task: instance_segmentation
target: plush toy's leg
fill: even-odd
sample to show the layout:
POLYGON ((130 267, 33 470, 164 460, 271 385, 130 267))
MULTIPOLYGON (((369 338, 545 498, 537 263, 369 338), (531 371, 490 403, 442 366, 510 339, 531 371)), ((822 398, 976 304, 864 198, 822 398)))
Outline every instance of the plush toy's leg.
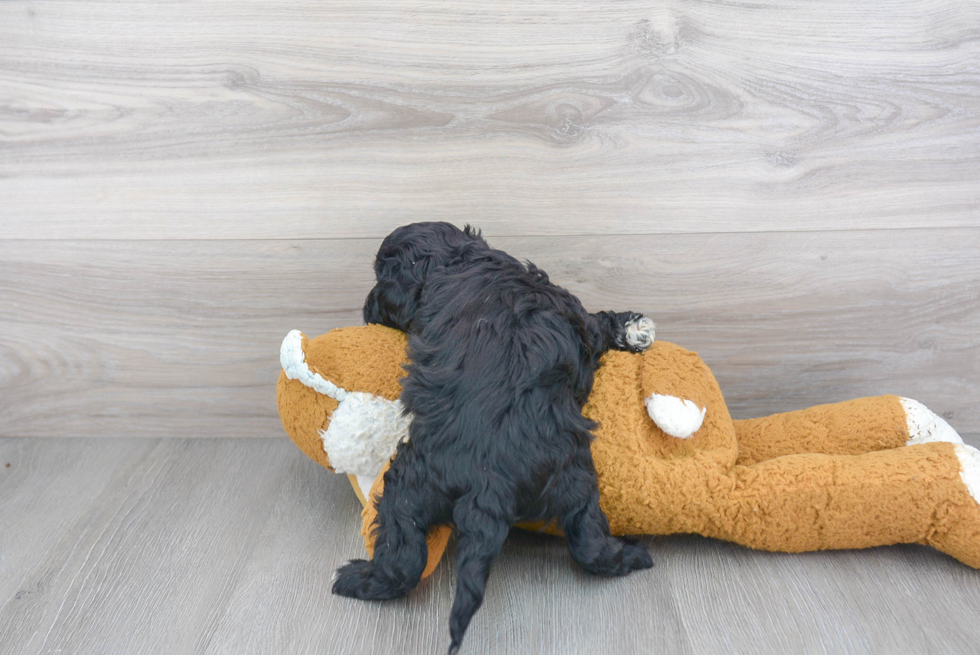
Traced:
POLYGON ((427 531, 434 521, 435 513, 445 509, 437 507, 436 495, 423 492, 412 478, 410 466, 406 469, 404 463, 411 459, 410 450, 406 449, 392 463, 384 478, 384 492, 377 504, 377 516, 373 532, 374 540, 373 557, 370 561, 352 560, 337 571, 332 590, 339 595, 369 600, 378 600, 402 597, 417 585, 426 567, 428 556, 427 531))
POLYGON ((819 453, 835 455, 854 455, 932 441, 963 443, 954 430, 941 418, 916 401, 895 396, 879 396, 814 407, 760 418, 734 421, 739 451, 737 464, 747 466, 787 454, 819 453))
POLYGON ((968 446, 936 442, 852 456, 834 456, 819 454, 788 455, 750 466, 736 466, 725 485, 716 485, 701 531, 705 534, 761 549, 787 552, 866 547, 899 543, 920 543, 932 545, 973 567, 980 568, 980 452, 968 446))

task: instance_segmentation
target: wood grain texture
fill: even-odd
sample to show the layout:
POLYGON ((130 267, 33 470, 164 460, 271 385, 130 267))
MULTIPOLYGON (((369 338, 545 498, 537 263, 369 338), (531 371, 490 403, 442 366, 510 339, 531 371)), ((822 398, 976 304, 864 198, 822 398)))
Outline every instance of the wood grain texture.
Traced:
MULTIPOLYGON (((115 652, 149 652, 166 643, 169 652, 192 652, 220 611, 255 543, 253 533, 266 522, 272 503, 297 459, 277 441, 251 442, 248 448, 235 448, 232 440, 186 441, 151 442, 138 452, 139 457, 115 468, 111 484, 64 530, 49 535, 31 528, 32 546, 45 554, 43 560, 29 572, 21 571, 25 593, 4 598, 0 616, 0 642, 11 652, 115 652)), ((75 491, 48 461, 44 485, 29 489, 52 502, 75 491)), ((86 443, 108 463, 115 448, 134 450, 133 440, 106 440, 86 443)))
MULTIPOLYGON (((339 326, 360 324, 361 302, 372 285, 371 258, 379 243, 375 240, 323 241, 107 241, 0 241, 0 305, 8 309, 0 318, 0 436, 281 436, 274 399, 279 343, 291 328, 315 335, 339 326)), ((589 308, 645 311, 659 323, 658 337, 698 351, 715 372, 734 416, 743 418, 868 395, 895 393, 918 399, 946 417, 962 434, 980 433, 980 258, 980 229, 843 232, 491 239, 491 244, 539 264, 557 282, 577 294, 589 308)))
POLYGON ((93 447, 85 439, 71 440, 56 448, 44 450, 38 447, 37 440, 15 439, 0 441, 0 583, 0 604, 12 599, 20 601, 44 590, 45 580, 35 580, 33 586, 27 583, 24 576, 41 565, 49 549, 54 547, 92 507, 103 499, 107 489, 121 471, 145 459, 154 445, 148 440, 115 441, 113 446, 93 447))
MULTIPOLYGON (((448 646, 447 620, 454 587, 453 548, 435 574, 404 600, 369 604, 329 594, 329 574, 347 559, 360 555, 359 505, 345 478, 329 473, 304 457, 288 440, 234 440, 0 439, 0 491, 16 501, 0 503, 1 532, 0 651, 27 655, 56 652, 86 654, 159 652, 212 654, 266 652, 394 655, 439 652, 448 646), (102 469, 87 479, 76 473, 90 466, 102 469), (46 507, 60 513, 58 520, 45 519, 46 507), (75 499, 80 483, 88 490, 75 499)), ((908 546, 789 555, 760 552, 694 536, 648 538, 656 568, 620 579, 596 579, 575 568, 561 539, 513 531, 494 568, 485 603, 470 627, 463 654, 696 653, 974 653, 980 636, 980 575, 931 548, 908 546)))
POLYGON ((980 4, 953 0, 694 2, 433 2, 151 2, 24 1, 0 2, 0 238, 287 238, 380 237, 399 224, 425 218, 476 222, 492 235, 669 233, 980 225, 980 4))
MULTIPOLYGON (((0 653, 402 653, 443 651, 453 583, 452 558, 405 601, 360 604, 328 594, 329 576, 342 561, 361 554, 357 502, 346 481, 307 461, 287 440, 207 437, 282 437, 273 399, 279 341, 293 327, 313 334, 358 322, 378 240, 398 224, 434 218, 482 226, 494 245, 539 264, 593 309, 637 309, 658 320, 658 336, 698 351, 713 369, 737 418, 891 391, 920 399, 980 446, 980 3, 956 0, 808 1, 432 2, 428 0, 142 2, 0 1, 0 653)), ((651 539, 657 568, 622 580, 595 580, 573 567, 561 540, 514 533, 498 561, 484 607, 470 628, 465 653, 974 653, 980 638, 978 573, 928 548, 902 547, 789 556, 756 552, 694 536, 651 539)))

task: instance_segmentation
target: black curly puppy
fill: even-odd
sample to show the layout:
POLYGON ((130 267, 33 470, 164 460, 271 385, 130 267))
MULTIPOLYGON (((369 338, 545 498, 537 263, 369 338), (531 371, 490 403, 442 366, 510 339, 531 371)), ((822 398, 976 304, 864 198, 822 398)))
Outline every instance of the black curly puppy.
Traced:
POLYGON ((413 416, 409 441, 401 445, 384 479, 385 491, 379 503, 373 561, 352 560, 338 571, 332 592, 361 599, 390 599, 406 595, 419 581, 427 559, 426 534, 432 525, 455 524, 457 531, 457 590, 450 617, 451 654, 457 651, 470 620, 482 602, 490 568, 513 523, 557 518, 574 561, 593 574, 616 576, 652 566, 651 557, 642 545, 612 537, 601 508, 590 446, 592 424, 580 411, 591 391, 600 356, 609 348, 643 351, 653 342, 653 322, 637 313, 586 313, 577 297, 550 282, 545 272, 493 248, 469 225, 463 231, 448 223, 419 223, 398 228, 383 241, 375 263, 377 282, 365 302, 364 319, 408 332, 410 361, 401 399, 413 416))

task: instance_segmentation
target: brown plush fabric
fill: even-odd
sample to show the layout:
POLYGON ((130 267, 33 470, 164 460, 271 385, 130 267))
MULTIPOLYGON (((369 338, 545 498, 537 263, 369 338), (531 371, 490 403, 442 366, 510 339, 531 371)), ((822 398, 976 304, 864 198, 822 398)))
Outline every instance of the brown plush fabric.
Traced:
MULTIPOLYGON (((952 444, 938 443, 904 446, 908 437, 904 410, 896 396, 859 399, 756 419, 732 421, 715 378, 697 354, 665 342, 657 342, 642 356, 612 351, 605 356, 583 414, 600 423, 592 447, 603 506, 615 534, 697 533, 761 549, 789 552, 838 548, 858 548, 898 543, 927 543, 974 567, 980 567, 980 508, 960 478, 960 465, 952 444), (654 393, 691 400, 707 410, 702 427, 688 439, 677 439, 662 432, 648 415, 643 400, 654 393)), ((396 399, 405 356, 405 335, 386 328, 369 326, 338 330, 308 342, 307 361, 326 378, 351 391, 365 391, 396 399)), ((317 430, 325 428, 334 404, 296 383, 279 381, 279 408, 287 432, 302 450, 322 464, 327 465, 317 430)), ((441 557, 450 533, 444 526, 430 532, 427 576, 441 557)), ((363 533, 370 553, 374 503, 366 504, 363 533)), ((380 474, 370 495, 384 491, 380 474)), ((554 531, 554 524, 529 526, 554 531)))
POLYGON ((713 376, 697 355, 670 343, 656 342, 645 354, 637 355, 615 351, 607 353, 597 374, 593 391, 582 413, 599 423, 592 449, 600 490, 600 503, 615 534, 663 534, 677 532, 699 532, 697 520, 687 509, 711 492, 707 481, 728 472, 738 456, 734 428, 721 393, 713 376), (688 399, 707 409, 702 427, 690 439, 677 439, 662 432, 647 414, 644 398, 655 393, 688 399))
MULTIPOLYGON (((366 330, 361 327, 339 328, 309 341, 304 335, 303 344, 307 363, 311 371, 349 391, 361 391, 394 400, 399 397, 401 389, 399 381, 405 374, 402 366, 407 363, 407 337, 401 332, 375 326, 366 330)), ((337 401, 320 394, 296 380, 290 380, 281 372, 276 390, 278 410, 286 432, 303 452, 320 464, 332 470, 318 431, 325 430, 329 424, 329 417, 338 405, 337 401)))
POLYGON ((306 361, 311 370, 345 390, 364 392, 394 400, 398 398, 401 391, 400 380, 405 374, 403 366, 409 362, 406 354, 407 338, 404 333, 378 326, 366 327, 339 328, 311 340, 305 341, 306 361))
POLYGON ((321 440, 318 430, 325 429, 329 423, 329 417, 338 405, 337 401, 320 394, 298 381, 287 379, 284 373, 280 373, 277 389, 277 402, 279 414, 286 432, 301 450, 316 462, 332 470, 321 440))
POLYGON ((855 455, 904 446, 908 437, 905 413, 897 396, 881 396, 853 400, 747 420, 736 420, 734 424, 738 443, 738 465, 749 465, 789 454, 818 453, 837 455, 855 455))

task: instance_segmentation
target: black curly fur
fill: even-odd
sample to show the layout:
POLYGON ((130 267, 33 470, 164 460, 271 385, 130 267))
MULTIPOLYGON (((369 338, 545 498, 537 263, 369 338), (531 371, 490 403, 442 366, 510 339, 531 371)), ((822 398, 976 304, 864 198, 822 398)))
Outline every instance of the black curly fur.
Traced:
POLYGON ((384 479, 385 491, 379 503, 373 561, 353 561, 339 569, 332 592, 361 599, 389 599, 406 595, 419 581, 427 559, 426 534, 432 525, 455 524, 457 531, 457 590, 450 617, 451 654, 457 651, 470 620, 482 602, 490 568, 514 522, 556 519, 565 533, 571 555, 585 570, 598 575, 621 575, 653 565, 643 545, 611 537, 607 520, 601 509, 590 445, 594 424, 582 416, 581 408, 591 391, 600 356, 609 348, 625 349, 625 323, 641 316, 633 312, 588 314, 574 295, 551 283, 544 271, 491 248, 474 228, 459 229, 449 223, 419 223, 398 228, 383 241, 375 263, 377 283, 365 302, 364 319, 408 332, 410 361, 401 399, 414 416, 408 442, 401 445, 384 479))

